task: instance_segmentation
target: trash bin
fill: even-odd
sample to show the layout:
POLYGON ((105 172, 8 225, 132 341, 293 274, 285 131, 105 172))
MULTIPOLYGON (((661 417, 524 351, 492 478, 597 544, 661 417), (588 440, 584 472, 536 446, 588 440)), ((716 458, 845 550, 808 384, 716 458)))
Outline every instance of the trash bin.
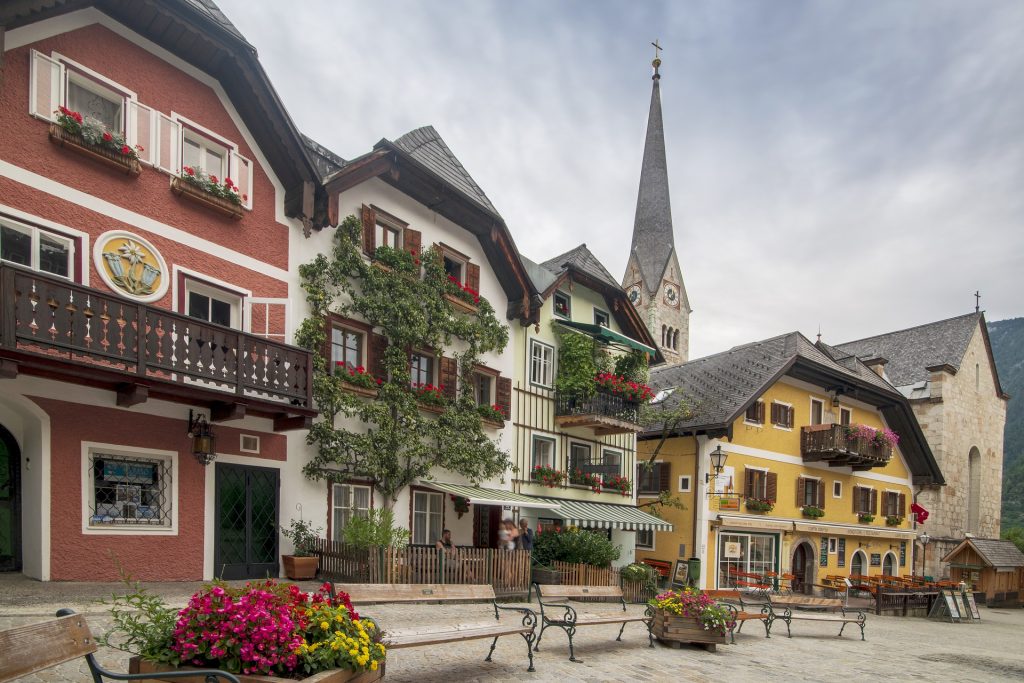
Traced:
POLYGON ((701 573, 701 560, 697 557, 692 557, 687 560, 688 571, 687 569, 688 576, 687 583, 691 586, 695 586, 699 585, 701 573))

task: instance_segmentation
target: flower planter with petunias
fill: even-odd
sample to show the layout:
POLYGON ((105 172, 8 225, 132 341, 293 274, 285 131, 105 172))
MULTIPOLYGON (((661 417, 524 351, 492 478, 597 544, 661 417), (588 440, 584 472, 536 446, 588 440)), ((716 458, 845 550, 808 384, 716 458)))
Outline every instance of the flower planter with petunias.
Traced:
POLYGON ((335 375, 345 383, 345 389, 358 395, 370 397, 376 396, 379 388, 383 383, 382 378, 376 378, 362 366, 352 367, 344 361, 335 361, 335 375))
POLYGON ((634 403, 647 403, 654 397, 655 393, 651 388, 645 384, 628 380, 623 376, 608 372, 604 372, 596 375, 594 379, 597 389, 605 393, 617 396, 634 403))
POLYGON ((555 488, 561 486, 567 477, 566 473, 545 465, 536 465, 531 472, 531 478, 533 482, 543 485, 549 488, 555 488))
POLYGON ((733 626, 728 609, 717 604, 714 599, 698 590, 689 588, 678 591, 670 590, 651 599, 648 604, 653 614, 651 632, 658 640, 677 647, 682 643, 693 643, 702 645, 710 651, 715 651, 716 644, 724 644, 727 631, 733 626))
POLYGON ((421 408, 425 408, 432 412, 441 412, 449 404, 449 400, 444 391, 444 385, 434 385, 430 383, 417 383, 413 385, 412 389, 421 408))
POLYGON ((89 117, 84 117, 78 112, 62 106, 55 113, 56 123, 50 125, 49 136, 51 142, 83 156, 90 158, 127 175, 140 176, 141 170, 138 153, 145 150, 140 146, 130 147, 121 133, 108 130, 102 123, 89 117))
POLYGON ((499 405, 478 405, 477 410, 483 421, 494 426, 503 427, 506 419, 504 414, 499 405))
POLYGON ((235 674, 244 683, 273 683, 298 680, 320 683, 365 682, 377 680, 383 675, 386 649, 375 621, 357 614, 344 592, 332 598, 326 584, 312 594, 301 591, 296 585, 269 580, 236 587, 215 583, 194 594, 185 608, 179 611, 137 589, 135 594, 115 598, 112 604, 114 628, 103 637, 104 644, 135 654, 129 666, 132 673, 152 673, 152 680, 183 680, 161 677, 159 673, 194 669, 219 669, 235 674))
POLYGON ((240 219, 244 214, 242 206, 248 199, 248 195, 242 194, 231 178, 220 179, 215 175, 206 173, 203 170, 183 165, 181 175, 171 179, 171 189, 174 194, 234 219, 240 219))
POLYGON ((594 473, 586 472, 578 468, 570 473, 570 484, 589 487, 595 493, 601 493, 603 484, 601 476, 594 473))
POLYGON ((632 484, 629 479, 620 475, 615 475, 608 477, 604 477, 603 482, 604 489, 617 492, 624 496, 628 496, 632 490, 632 484))

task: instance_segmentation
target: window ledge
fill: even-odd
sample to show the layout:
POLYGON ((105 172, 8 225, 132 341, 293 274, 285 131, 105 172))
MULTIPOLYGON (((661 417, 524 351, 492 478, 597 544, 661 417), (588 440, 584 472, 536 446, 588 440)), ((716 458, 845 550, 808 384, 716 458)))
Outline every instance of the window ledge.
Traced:
POLYGON ((467 313, 475 313, 478 311, 478 307, 465 301, 453 294, 445 293, 444 298, 455 307, 455 308, 467 313))
POLYGON ((490 427, 497 429, 503 429, 506 425, 505 421, 500 422, 492 420, 485 418, 481 418, 482 423, 490 427))
POLYGON ((342 381, 342 389, 348 393, 368 398, 376 398, 378 395, 378 389, 371 389, 362 387, 342 381))
POLYGON ((115 535, 122 536, 126 535, 135 536, 174 536, 178 535, 178 531, 176 527, 156 525, 94 525, 90 524, 83 527, 82 533, 86 535, 115 535))
POLYGON ((241 205, 237 205, 226 199, 215 196, 178 177, 172 177, 170 183, 171 192, 184 199, 200 205, 210 210, 235 220, 240 220, 244 214, 244 210, 241 205))
POLYGON ((49 129, 49 138, 51 142, 81 156, 88 158, 117 171, 131 177, 138 177, 141 172, 141 165, 138 159, 127 157, 110 150, 87 143, 81 136, 70 133, 54 122, 49 129))

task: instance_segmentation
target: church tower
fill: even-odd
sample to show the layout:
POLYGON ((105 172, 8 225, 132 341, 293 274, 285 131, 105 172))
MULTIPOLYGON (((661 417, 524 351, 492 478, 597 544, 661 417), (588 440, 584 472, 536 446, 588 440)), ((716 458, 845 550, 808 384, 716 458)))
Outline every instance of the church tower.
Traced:
POLYGON ((674 243, 660 93, 660 58, 654 60, 653 86, 630 254, 622 284, 633 304, 641 314, 654 339, 659 342, 664 356, 670 365, 687 361, 689 356, 689 317, 691 312, 674 243))

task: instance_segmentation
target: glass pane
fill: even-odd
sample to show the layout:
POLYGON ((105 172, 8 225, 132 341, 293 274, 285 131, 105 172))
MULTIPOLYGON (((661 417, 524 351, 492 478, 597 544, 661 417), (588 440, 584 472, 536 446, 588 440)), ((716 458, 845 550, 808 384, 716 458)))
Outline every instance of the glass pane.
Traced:
POLYGON ((188 299, 188 308, 187 315, 196 318, 209 321, 210 317, 210 299, 204 295, 194 292, 190 292, 188 299))
POLYGON ((184 141, 184 147, 183 164, 195 168, 202 168, 202 150, 199 144, 192 140, 186 138, 184 141))
POLYGON ((217 152, 207 149, 205 156, 206 162, 204 168, 208 173, 218 176, 219 181, 226 175, 224 171, 224 156, 217 152))
POLYGON ((422 545, 426 544, 427 533, 426 524, 426 513, 422 512, 414 512, 413 519, 413 526, 412 543, 418 545, 422 545))
POLYGON ((0 259, 28 267, 32 267, 31 256, 31 235, 5 226, 0 226, 0 259))
POLYGON ((253 471, 250 476, 250 499, 251 503, 250 522, 250 536, 249 563, 277 563, 277 509, 276 505, 277 479, 276 472, 253 471))
POLYGON ((438 494, 428 494, 429 498, 429 508, 430 512, 440 514, 442 505, 442 496, 438 494))
POLYGON ((353 495, 353 507, 357 509, 368 509, 370 504, 370 489, 367 487, 353 487, 352 491, 353 495))
POLYGON ((342 532, 344 528, 345 522, 343 511, 337 508, 334 510, 332 532, 333 540, 338 541, 342 541, 342 532))
POLYGON ((107 130, 118 133, 123 132, 121 116, 122 100, 113 100, 94 92, 73 80, 69 80, 67 97, 69 108, 80 113, 85 117, 99 121, 107 130))
POLYGON ((340 508, 346 508, 350 506, 350 489, 347 485, 336 484, 333 493, 334 506, 340 508))
POLYGON ((230 327, 232 323, 232 307, 230 303, 216 299, 210 299, 211 308, 210 315, 210 321, 217 324, 230 327))
POLYGON ((69 265, 70 249, 66 241, 56 239, 40 232, 40 251, 39 270, 64 277, 69 276, 69 265))

